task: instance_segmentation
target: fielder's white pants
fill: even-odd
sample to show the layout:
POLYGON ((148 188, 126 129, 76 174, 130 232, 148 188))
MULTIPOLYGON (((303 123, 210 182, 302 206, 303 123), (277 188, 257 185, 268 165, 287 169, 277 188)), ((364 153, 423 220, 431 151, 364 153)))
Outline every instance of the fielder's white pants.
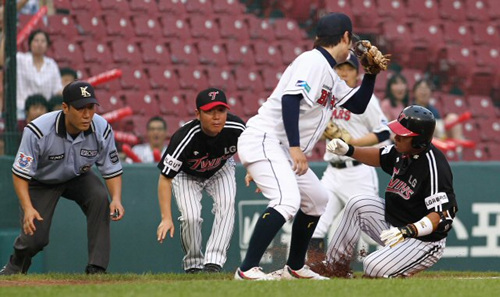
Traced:
MULTIPOLYGON (((349 262, 352 257, 356 242, 358 241, 361 231, 363 231, 375 241, 383 246, 383 242, 379 238, 381 231, 392 227, 389 223, 385 221, 385 200, 377 196, 371 196, 362 195, 351 198, 346 205, 340 224, 328 246, 327 257, 327 262, 340 263, 344 263, 349 262)), ((446 238, 435 242, 424 242, 417 239, 408 238, 392 248, 388 246, 382 248, 368 255, 363 261, 364 275, 371 277, 382 277, 389 278, 403 276, 410 276, 433 266, 442 256, 444 251, 446 238)))
POLYGON ((233 158, 230 158, 222 168, 217 171, 213 176, 208 179, 203 179, 194 177, 181 171, 173 180, 173 189, 177 205, 178 205, 181 215, 178 219, 180 222, 180 231, 182 247, 185 253, 183 260, 183 266, 184 270, 192 268, 203 268, 204 264, 211 263, 223 266, 227 259, 227 252, 234 227, 235 213, 234 205, 236 192, 235 171, 235 164, 233 158), (203 189, 212 197, 214 202, 212 212, 214 215, 214 220, 211 233, 207 243, 205 254, 202 251, 202 221, 201 214, 202 206, 201 202, 203 189))
POLYGON ((270 200, 268 206, 273 208, 281 214, 287 220, 292 219, 300 208, 305 214, 313 216, 319 216, 323 214, 328 200, 328 193, 319 180, 315 173, 310 169, 303 175, 299 176, 292 170, 293 163, 289 154, 289 148, 281 144, 280 141, 267 133, 251 128, 247 128, 240 136, 238 142, 238 153, 241 161, 254 180, 254 181, 265 197, 270 200))

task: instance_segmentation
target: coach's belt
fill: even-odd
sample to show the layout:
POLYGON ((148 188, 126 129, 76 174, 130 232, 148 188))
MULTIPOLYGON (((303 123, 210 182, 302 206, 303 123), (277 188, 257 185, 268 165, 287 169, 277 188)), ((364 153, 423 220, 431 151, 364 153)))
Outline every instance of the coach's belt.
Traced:
POLYGON ((331 166, 338 169, 341 169, 349 167, 353 167, 359 165, 363 164, 362 163, 358 161, 354 160, 348 160, 344 162, 330 162, 331 166))

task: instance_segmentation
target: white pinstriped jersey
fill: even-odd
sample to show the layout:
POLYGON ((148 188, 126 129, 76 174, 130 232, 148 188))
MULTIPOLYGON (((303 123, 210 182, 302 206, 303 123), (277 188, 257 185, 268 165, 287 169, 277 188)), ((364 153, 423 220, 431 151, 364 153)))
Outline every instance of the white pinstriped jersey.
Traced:
POLYGON ((226 123, 221 132, 216 137, 210 137, 201 131, 201 125, 199 120, 194 120, 187 123, 176 131, 172 137, 166 151, 163 155, 158 167, 163 175, 170 178, 174 177, 181 171, 185 172, 193 176, 204 178, 209 178, 216 173, 237 150, 237 142, 240 135, 245 129, 245 124, 240 118, 232 114, 228 113, 226 123))
POLYGON ((21 178, 29 180, 34 179, 42 183, 51 184, 62 183, 89 171, 92 166, 96 164, 103 178, 112 178, 122 174, 122 167, 116 150, 112 128, 103 117, 95 114, 90 127, 87 131, 81 132, 75 139, 66 132, 65 121, 65 114, 61 111, 55 111, 40 116, 25 127, 18 152, 11 171, 21 178))
POLYGON ((283 143, 289 145, 282 118, 282 95, 302 95, 304 99, 300 101, 299 127, 301 148, 304 153, 310 152, 315 144, 321 136, 330 118, 333 107, 344 104, 358 90, 349 87, 336 73, 330 65, 324 55, 318 49, 313 49, 298 56, 293 63, 288 66, 275 89, 265 103, 259 108, 258 113, 247 122, 247 126, 272 134, 283 143))
MULTIPOLYGON (((385 218, 392 226, 401 227, 418 221, 431 212, 448 210, 455 208, 454 214, 457 209, 457 204, 453 188, 451 169, 443 153, 431 144, 429 149, 425 150, 419 154, 410 157, 397 152, 393 145, 381 148, 380 152, 380 161, 381 167, 384 171, 392 176, 390 181, 386 188, 385 195, 386 207, 385 218)), ((446 237, 448 229, 445 232, 435 231, 432 234, 417 238, 423 241, 437 241, 446 237)))
MULTIPOLYGON (((379 133, 384 131, 391 132, 387 124, 388 122, 380 107, 378 99, 373 94, 364 113, 360 114, 355 114, 348 110, 342 107, 338 107, 334 108, 332 118, 333 122, 338 126, 347 130, 353 138, 358 139, 365 136, 370 133, 379 133)), ((350 157, 337 155, 325 151, 324 160, 328 162, 342 162, 348 160, 353 160, 350 157)))

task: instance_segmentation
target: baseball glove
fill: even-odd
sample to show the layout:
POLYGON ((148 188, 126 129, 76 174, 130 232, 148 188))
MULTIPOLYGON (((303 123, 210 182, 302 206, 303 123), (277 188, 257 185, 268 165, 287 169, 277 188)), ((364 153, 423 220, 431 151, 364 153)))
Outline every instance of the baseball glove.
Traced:
POLYGON ((381 71, 386 70, 390 61, 389 57, 392 55, 388 54, 383 54, 376 46, 372 45, 370 41, 366 40, 360 40, 355 43, 354 48, 354 53, 358 58, 360 62, 364 68, 366 73, 373 74, 377 74, 381 71))
POLYGON ((351 135, 350 134, 346 129, 338 127, 336 124, 329 120, 328 124, 323 133, 323 138, 326 139, 331 140, 335 138, 340 138, 345 141, 344 142, 348 143, 351 139, 351 135))

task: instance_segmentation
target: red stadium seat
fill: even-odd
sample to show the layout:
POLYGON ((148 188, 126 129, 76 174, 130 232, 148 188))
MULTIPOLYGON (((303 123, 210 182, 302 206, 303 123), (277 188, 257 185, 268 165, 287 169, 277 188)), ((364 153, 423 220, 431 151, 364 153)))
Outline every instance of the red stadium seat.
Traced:
POLYGON ((444 60, 450 69, 448 73, 459 78, 465 78, 469 76, 474 68, 476 64, 474 53, 472 49, 468 47, 464 46, 455 46, 451 45, 446 47, 446 55, 444 60))
POLYGON ((392 61, 398 62, 403 65, 409 64, 409 53, 411 48, 413 48, 413 43, 411 37, 410 28, 406 24, 402 23, 395 23, 385 22, 382 27, 383 27, 383 32, 382 37, 387 45, 388 52, 394 53, 398 53, 398 55, 393 55, 391 58, 392 61))
POLYGON ((440 0, 439 10, 441 18, 444 19, 451 21, 460 22, 465 22, 466 20, 466 7, 464 2, 459 0, 440 0))
POLYGON ((424 78, 424 73, 419 69, 403 68, 401 72, 401 73, 407 80, 408 84, 408 88, 411 90, 416 82, 421 79, 424 78))
POLYGON ((220 32, 221 38, 226 39, 231 39, 243 41, 248 41, 250 38, 247 25, 245 21, 241 17, 233 15, 222 15, 218 17, 220 32))
POLYGON ((246 8, 245 7, 240 1, 230 0, 213 0, 213 11, 217 14, 224 14, 234 16, 238 16, 244 14, 246 8))
MULTIPOLYGON (((385 91, 387 84, 388 79, 394 74, 392 71, 388 70, 389 71, 383 71, 378 74, 375 83, 375 92, 385 94, 385 91)), ((380 100, 384 98, 383 97, 379 97, 380 100)))
POLYGON ((275 36, 278 40, 282 40, 299 41, 305 39, 305 32, 301 29, 296 21, 291 19, 276 19, 273 25, 275 36))
POLYGON ((184 6, 185 4, 186 11, 190 14, 196 14, 205 16, 211 16, 213 13, 213 8, 212 1, 202 0, 190 0, 185 2, 184 6))
POLYGON ((160 114, 160 110, 157 93, 149 91, 141 91, 133 90, 131 91, 124 91, 120 93, 124 102, 125 106, 130 106, 134 110, 134 114, 139 114, 149 118, 149 117, 156 116, 160 114))
POLYGON ((208 81, 205 73, 204 72, 202 67, 198 66, 181 66, 177 67, 177 71, 179 78, 179 84, 182 89, 190 89, 196 91, 202 90, 208 87, 208 81))
MULTIPOLYGON (((61 36, 66 39, 74 39, 78 33, 77 28, 73 20, 70 16, 66 15, 58 15, 54 15, 48 16, 48 25, 43 29, 50 35, 56 35, 61 36)), ((42 20, 40 23, 43 24, 42 20)))
POLYGON ((166 13, 172 15, 182 16, 182 15, 186 14, 186 12, 185 5, 181 2, 183 1, 175 0, 160 0, 162 1, 158 1, 158 10, 162 13, 166 13))
POLYGON ((230 107, 230 111, 231 113, 241 117, 242 116, 244 115, 244 107, 241 100, 240 95, 240 94, 236 92, 232 92, 230 93, 226 93, 227 98, 227 102, 230 107))
POLYGON ((198 53, 199 51, 198 59, 201 64, 217 66, 224 66, 228 64, 227 59, 227 55, 225 51, 224 47, 221 42, 219 42, 212 40, 201 40, 197 42, 198 53))
POLYGON ((490 67, 491 70, 494 71, 498 69, 498 65, 500 65, 500 45, 495 47, 485 46, 479 46, 474 48, 474 50, 476 54, 476 59, 477 65, 481 66, 490 67))
POLYGON ((162 28, 157 18, 153 15, 140 14, 142 15, 136 15, 132 17, 132 21, 134 26, 135 35, 139 37, 144 37, 156 40, 162 37, 162 28))
POLYGON ((167 47, 161 40, 155 39, 146 39, 141 41, 139 45, 141 49, 142 57, 142 61, 147 64, 163 65, 167 65, 171 64, 170 61, 170 53, 167 47))
POLYGON ((490 158, 491 161, 500 161, 500 144, 499 144, 492 142, 487 142, 486 145, 490 158))
POLYGON ((168 130, 173 132, 170 132, 170 134, 172 134, 178 129, 186 123, 188 121, 192 119, 190 119, 182 118, 175 115, 169 115, 163 117, 167 124, 168 130))
POLYGON ((78 30, 81 35, 86 35, 91 36, 95 40, 106 40, 106 26, 103 19, 101 15, 91 12, 83 11, 75 15, 75 19, 78 26, 78 30))
POLYGON ((113 61, 118 64, 126 64, 132 66, 136 66, 141 64, 142 60, 141 54, 138 47, 135 43, 120 39, 115 40, 111 41, 111 46, 113 61))
POLYGON ((498 28, 491 22, 482 22, 480 23, 472 23, 471 27, 474 34, 472 34, 474 44, 481 45, 500 46, 500 33, 498 28))
POLYGON ((443 105, 443 112, 442 114, 443 118, 446 114, 450 113, 454 113, 458 115, 470 110, 465 99, 461 96, 449 94, 443 94, 441 97, 441 101, 443 105))
POLYGON ((470 26, 466 23, 445 22, 443 23, 444 35, 444 39, 447 44, 453 44, 460 45, 469 46, 473 44, 473 40, 472 33, 470 26))
POLYGON ((111 51, 107 44, 103 42, 99 42, 91 40, 87 40, 80 45, 82 46, 83 58, 86 63, 94 63, 98 64, 105 65, 109 64, 113 62, 111 56, 111 51))
POLYGON ((352 11, 355 19, 352 19, 354 28, 356 28, 356 32, 361 32, 367 34, 380 34, 379 25, 382 20, 378 18, 377 5, 375 0, 364 0, 362 1, 356 1, 352 2, 352 11))
POLYGON ((253 92, 254 94, 263 92, 264 90, 262 79, 258 72, 256 68, 243 67, 239 67, 234 70, 234 74, 236 79, 236 86, 239 91, 246 91, 248 90, 253 92))
POLYGON ((466 16, 468 20, 473 21, 487 21, 489 18, 487 1, 485 0, 465 0, 466 10, 466 16))
POLYGON ((283 70, 269 67, 264 67, 261 72, 262 73, 263 83, 264 89, 267 91, 272 92, 276 86, 283 73, 283 70))
POLYGON ((191 17, 190 17, 189 21, 191 29, 191 36, 197 39, 201 38, 211 40, 218 40, 220 37, 219 28, 217 23, 214 19, 210 18, 202 18, 196 15, 191 17))
POLYGON ((439 15, 438 0, 421 0, 419 1, 407 1, 407 16, 414 21, 422 20, 426 21, 431 20, 435 20, 439 19, 439 15))
POLYGON ((132 26, 132 23, 128 15, 123 15, 116 13, 108 13, 104 15, 105 23, 106 21, 107 36, 118 36, 124 39, 131 39, 134 35, 134 30, 132 26))
POLYGON ((100 11, 101 9, 101 5, 99 0, 86 0, 84 1, 70 1, 73 9, 78 11, 78 12, 74 14, 76 15, 82 12, 86 12, 90 11, 96 13, 100 11))
POLYGON ((354 15, 352 9, 351 1, 341 0, 330 0, 328 1, 324 1, 324 7, 325 11, 329 13, 332 12, 341 12, 347 15, 352 19, 350 20, 354 20, 354 15))
POLYGON ((500 119, 485 119, 487 120, 482 120, 478 121, 480 134, 482 141, 486 142, 489 141, 494 141, 498 143, 500 143, 500 119))
MULTIPOLYGON (((178 15, 164 15, 160 18, 160 22, 162 26, 162 32, 164 37, 173 39, 182 40, 191 40, 191 34, 189 25, 182 14, 178 15)), ((164 2, 163 0, 159 2, 164 2)))
POLYGON ((482 96, 473 95, 466 97, 471 112, 473 117, 478 118, 486 118, 493 119, 497 117, 495 107, 491 98, 487 96, 482 96))
MULTIPOLYGON (((69 12, 71 10, 72 6, 70 3, 70 0, 53 0, 54 7, 56 10, 63 11, 67 11, 69 12)), ((99 8, 100 10, 100 7, 99 8)))
POLYGON ((141 114, 135 114, 131 116, 124 119, 120 124, 119 128, 113 127, 115 131, 119 131, 119 129, 124 132, 131 133, 144 140, 147 134, 147 122, 149 121, 149 117, 145 116, 141 114))
POLYGON ((250 38, 253 39, 262 39, 270 42, 275 41, 274 31, 271 25, 268 20, 259 18, 253 15, 247 15, 247 21, 249 30, 250 38))
POLYGON ((300 43, 298 44, 295 42, 284 40, 279 42, 278 47, 280 51, 281 55, 281 59, 283 63, 283 65, 288 65, 295 60, 295 58, 305 51, 305 50, 300 43))
POLYGON ((187 104, 185 99, 183 96, 182 92, 178 91, 174 91, 170 92, 162 92, 158 93, 159 102, 161 114, 172 115, 176 115, 181 118, 188 118, 188 113, 187 108, 190 108, 190 105, 187 104))
POLYGON ((270 66, 272 67, 282 65, 281 60, 280 53, 277 47, 273 44, 268 42, 260 41, 256 41, 252 43, 254 48, 255 56, 255 60, 257 64, 270 66))
POLYGON ((250 66, 255 66, 255 58, 253 50, 249 44, 250 43, 243 43, 236 41, 226 41, 225 44, 227 55, 227 59, 229 64, 233 65, 250 66))
POLYGON ((72 68, 78 68, 78 66, 83 64, 83 54, 80 46, 76 43, 65 40, 60 39, 53 42, 52 48, 54 49, 54 53, 53 57, 58 63, 63 62, 68 65, 72 65, 72 68))
POLYGON ((219 67, 208 67, 206 70, 208 77, 208 82, 211 87, 215 87, 221 89, 227 93, 232 93, 236 91, 236 82, 234 76, 231 71, 230 68, 226 67, 221 68, 219 67))
POLYGON ((127 67, 122 73, 122 77, 120 79, 121 87, 124 89, 143 90, 149 90, 149 82, 147 77, 143 70, 139 68, 132 68, 127 67))
POLYGON ((263 92, 255 94, 256 93, 250 92, 242 92, 241 94, 241 98, 244 105, 244 112, 246 116, 251 116, 255 115, 260 107, 267 99, 270 93, 268 92, 263 92))
POLYGON ((387 21, 401 21, 405 16, 407 10, 406 6, 405 1, 401 0, 377 0, 378 8, 377 10, 379 17, 387 21))
MULTIPOLYGON (((129 5, 130 11, 134 13, 135 14, 146 14, 150 16, 150 17, 158 14, 158 9, 156 1, 146 0, 129 0, 129 5)), ((160 2, 167 1, 165 0, 161 0, 163 1, 158 1, 160 2)))
POLYGON ((479 144, 475 146, 477 147, 471 148, 464 148, 462 152, 462 159, 465 161, 489 161, 490 157, 484 144, 479 144))
POLYGON ((95 92, 96 96, 99 100, 99 104, 97 108, 97 109, 98 114, 103 114, 107 112, 111 111, 124 107, 123 101, 116 95, 113 94, 107 91, 102 89, 96 88, 95 92))
POLYGON ((500 2, 497 0, 486 0, 488 3, 488 7, 489 7, 488 11, 490 19, 495 20, 499 20, 500 18, 500 2))
MULTIPOLYGON (((129 16, 130 14, 129 1, 125 0, 102 0, 100 1, 101 9, 104 11, 109 11, 106 13, 107 15, 112 14, 116 14, 124 16, 124 15, 129 16)), ((75 1, 73 0, 72 3, 79 2, 83 2, 83 3, 79 5, 84 5, 84 1, 75 1)))
POLYGON ((477 143, 481 142, 480 132, 479 131, 479 127, 476 120, 472 119, 471 119, 464 123, 462 127, 463 127, 462 132, 465 138, 469 140, 473 141, 477 143))
POLYGON ((414 44, 412 50, 411 66, 425 71, 429 63, 435 63, 441 53, 445 48, 444 38, 440 22, 432 20, 424 23, 420 22, 412 23, 412 37, 414 44), (416 54, 421 53, 421 56, 416 54))
POLYGON ((170 49, 171 56, 170 59, 173 64, 196 65, 198 64, 198 53, 196 48, 192 42, 183 41, 179 40, 173 40, 168 44, 170 49))
POLYGON ((163 66, 154 65, 146 67, 146 70, 148 74, 149 78, 150 87, 154 89, 162 89, 167 90, 170 92, 176 91, 180 88, 178 79, 177 75, 174 70, 171 66, 163 66))

